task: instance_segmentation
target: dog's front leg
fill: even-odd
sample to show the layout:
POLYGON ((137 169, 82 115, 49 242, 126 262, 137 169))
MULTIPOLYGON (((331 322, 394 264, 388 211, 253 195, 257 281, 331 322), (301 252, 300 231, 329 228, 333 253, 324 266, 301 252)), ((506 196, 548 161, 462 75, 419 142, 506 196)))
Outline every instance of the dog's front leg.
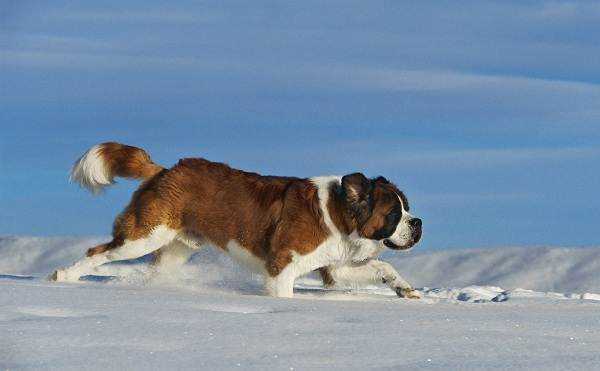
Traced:
POLYGON ((380 275, 382 282, 388 285, 391 289, 395 291, 398 296, 413 299, 417 299, 421 297, 419 293, 413 289, 409 283, 395 270, 391 264, 378 260, 371 260, 366 264, 372 267, 377 272, 378 278, 380 275))
POLYGON ((330 269, 331 275, 336 282, 352 283, 359 284, 366 284, 385 283, 401 297, 415 299, 420 298, 420 294, 412 288, 410 284, 405 280, 400 275, 389 263, 373 259, 371 259, 363 263, 337 267, 330 269))

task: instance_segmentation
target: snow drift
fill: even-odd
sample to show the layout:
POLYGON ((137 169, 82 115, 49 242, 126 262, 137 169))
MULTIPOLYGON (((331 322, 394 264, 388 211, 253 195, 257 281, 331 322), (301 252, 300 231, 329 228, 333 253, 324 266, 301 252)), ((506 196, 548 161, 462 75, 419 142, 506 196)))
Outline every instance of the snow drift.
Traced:
MULTIPOLYGON (((571 292, 600 292, 600 248, 509 247, 505 248, 455 250, 428 252, 419 252, 417 248, 410 252, 386 252, 382 258, 393 264, 404 277, 416 287, 462 287, 473 285, 499 286, 505 289, 521 288, 542 291, 571 292)), ((108 239, 100 237, 21 237, 8 236, 0 238, 0 274, 45 276, 58 267, 67 265, 80 258, 88 248, 108 239)), ((173 278, 185 278, 195 282, 222 284, 226 281, 228 286, 246 285, 257 279, 215 249, 207 248, 196 254, 188 266, 177 272, 172 272, 173 278)), ((112 264, 105 267, 103 273, 110 275, 126 275, 138 272, 143 274, 147 266, 143 260, 134 264, 112 264)))

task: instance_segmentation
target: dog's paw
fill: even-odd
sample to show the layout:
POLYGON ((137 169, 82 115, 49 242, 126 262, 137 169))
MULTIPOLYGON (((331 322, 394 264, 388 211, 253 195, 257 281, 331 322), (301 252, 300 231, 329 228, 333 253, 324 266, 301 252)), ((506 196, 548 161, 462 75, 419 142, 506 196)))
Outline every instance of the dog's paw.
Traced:
POLYGON ((415 299, 421 299, 421 294, 417 291, 411 288, 401 288, 399 287, 395 289, 397 295, 402 298, 415 299))
POLYGON ((68 272, 64 269, 58 269, 55 271, 46 278, 50 281, 63 282, 76 281, 80 278, 78 277, 73 277, 67 273, 68 272))
POLYGON ((51 274, 47 277, 48 282, 49 281, 58 281, 59 279, 59 272, 60 271, 56 270, 51 274))

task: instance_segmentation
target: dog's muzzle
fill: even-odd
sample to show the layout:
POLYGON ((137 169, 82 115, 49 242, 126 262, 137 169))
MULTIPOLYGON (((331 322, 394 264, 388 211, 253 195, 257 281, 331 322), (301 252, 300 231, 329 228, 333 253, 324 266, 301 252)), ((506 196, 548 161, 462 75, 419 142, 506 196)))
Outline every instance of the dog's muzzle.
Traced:
POLYGON ((410 242, 405 245, 398 245, 389 239, 384 239, 383 244, 387 247, 394 250, 405 250, 409 249, 417 243, 419 242, 422 236, 422 220, 418 218, 414 218, 410 220, 409 219, 408 223, 411 229, 411 238, 410 242))

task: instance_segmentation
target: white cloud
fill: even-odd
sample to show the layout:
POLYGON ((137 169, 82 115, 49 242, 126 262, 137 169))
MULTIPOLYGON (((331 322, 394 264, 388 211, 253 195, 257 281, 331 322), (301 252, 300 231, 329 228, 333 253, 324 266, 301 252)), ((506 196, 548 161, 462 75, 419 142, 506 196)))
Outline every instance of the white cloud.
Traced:
POLYGON ((217 21, 223 17, 222 13, 214 11, 179 11, 168 9, 140 10, 125 9, 116 12, 112 11, 97 10, 91 11, 70 11, 62 13, 50 13, 46 17, 53 20, 83 22, 120 23, 180 23, 209 23, 217 21))
POLYGON ((463 205, 479 203, 494 202, 510 202, 537 199, 541 197, 538 193, 516 192, 500 192, 478 193, 474 192, 470 193, 450 193, 437 193, 415 194, 412 195, 413 198, 418 199, 419 203, 442 204, 456 204, 463 205))
POLYGON ((170 55, 129 55, 123 52, 106 50, 112 46, 104 42, 80 38, 67 38, 47 36, 36 39, 33 48, 4 50, 2 63, 11 65, 43 68, 100 69, 130 68, 137 70, 143 69, 182 68, 200 72, 205 69, 217 69, 223 73, 227 70, 233 72, 267 79, 275 85, 279 82, 290 83, 305 87, 319 88, 324 91, 347 90, 370 92, 468 92, 488 94, 500 93, 505 94, 521 94, 525 91, 543 95, 553 92, 568 94, 587 94, 600 97, 600 85, 591 83, 558 79, 547 79, 523 76, 478 74, 452 70, 398 69, 368 67, 338 64, 331 65, 299 63, 291 61, 287 64, 269 63, 261 59, 243 61, 216 57, 197 57, 170 55), (83 51, 91 48, 105 48, 96 52, 83 51), (67 48, 72 51, 57 50, 67 48))
POLYGON ((543 4, 541 8, 534 13, 537 18, 553 20, 569 20, 584 19, 591 20, 600 18, 600 4, 596 2, 586 2, 563 1, 559 2, 547 2, 543 4))
POLYGON ((361 143, 352 141, 335 143, 326 148, 311 148, 307 150, 306 156, 314 156, 315 162, 320 158, 339 158, 339 154, 342 153, 346 163, 354 167, 364 169, 375 168, 379 171, 387 169, 441 169, 484 169, 488 170, 492 167, 509 167, 526 165, 561 163, 577 160, 592 160, 597 161, 600 157, 600 148, 586 147, 557 147, 533 148, 529 147, 513 148, 490 148, 470 149, 466 148, 452 149, 435 149, 436 143, 422 143, 417 147, 411 145, 410 141, 400 141, 394 144, 390 140, 375 144, 367 142, 361 143))
POLYGON ((554 164, 563 166, 568 162, 576 160, 582 161, 587 160, 597 161, 600 157, 600 149, 592 148, 545 148, 541 149, 529 148, 511 148, 509 149, 486 149, 430 150, 426 149, 389 151, 372 153, 364 149, 358 155, 351 152, 343 152, 347 162, 354 167, 364 169, 372 169, 378 172, 389 172, 395 169, 426 171, 437 171, 442 170, 460 173, 466 170, 476 170, 480 169, 487 172, 492 169, 503 168, 510 168, 526 166, 550 166, 554 164))
POLYGON ((105 54, 110 54, 116 51, 125 49, 125 46, 112 40, 108 41, 83 37, 68 36, 49 34, 25 34, 15 38, 10 38, 5 35, 0 37, 0 43, 5 44, 4 51, 14 50, 23 51, 35 51, 39 53, 52 53, 56 52, 83 53, 93 51, 105 54))
POLYGON ((598 161, 600 157, 600 148, 590 147, 546 147, 540 148, 530 147, 498 148, 470 148, 436 149, 439 145, 434 142, 417 141, 412 138, 381 138, 377 143, 370 140, 333 140, 326 144, 307 145, 290 152, 276 146, 253 151, 246 151, 253 161, 266 161, 265 158, 273 158, 275 162, 293 162, 300 158, 306 159, 307 163, 317 163, 338 169, 334 171, 348 171, 352 169, 362 169, 366 171, 387 172, 394 169, 454 169, 458 170, 471 169, 485 169, 486 171, 495 167, 512 167, 526 165, 547 165, 579 161, 598 161))
POLYGON ((187 67, 202 67, 202 62, 196 58, 131 55, 112 53, 68 52, 41 50, 5 50, 0 64, 24 67, 47 68, 52 69, 56 68, 81 69, 92 69, 99 72, 103 70, 120 69, 140 69, 165 68, 174 67, 178 68, 187 67))
POLYGON ((454 164, 458 166, 471 165, 495 165, 518 164, 535 161, 558 161, 597 157, 600 156, 600 148, 518 148, 496 149, 477 149, 455 150, 433 151, 420 151, 407 153, 403 153, 397 156, 396 161, 411 163, 427 163, 454 164))
POLYGON ((523 76, 481 74, 448 70, 415 70, 345 66, 341 65, 327 67, 315 66, 313 71, 309 70, 304 74, 312 74, 315 78, 324 79, 331 83, 341 83, 358 89, 392 91, 458 91, 473 90, 504 91, 509 90, 519 92, 523 89, 543 91, 558 90, 580 93, 587 93, 600 94, 600 85, 591 83, 556 79, 547 79, 523 76))

